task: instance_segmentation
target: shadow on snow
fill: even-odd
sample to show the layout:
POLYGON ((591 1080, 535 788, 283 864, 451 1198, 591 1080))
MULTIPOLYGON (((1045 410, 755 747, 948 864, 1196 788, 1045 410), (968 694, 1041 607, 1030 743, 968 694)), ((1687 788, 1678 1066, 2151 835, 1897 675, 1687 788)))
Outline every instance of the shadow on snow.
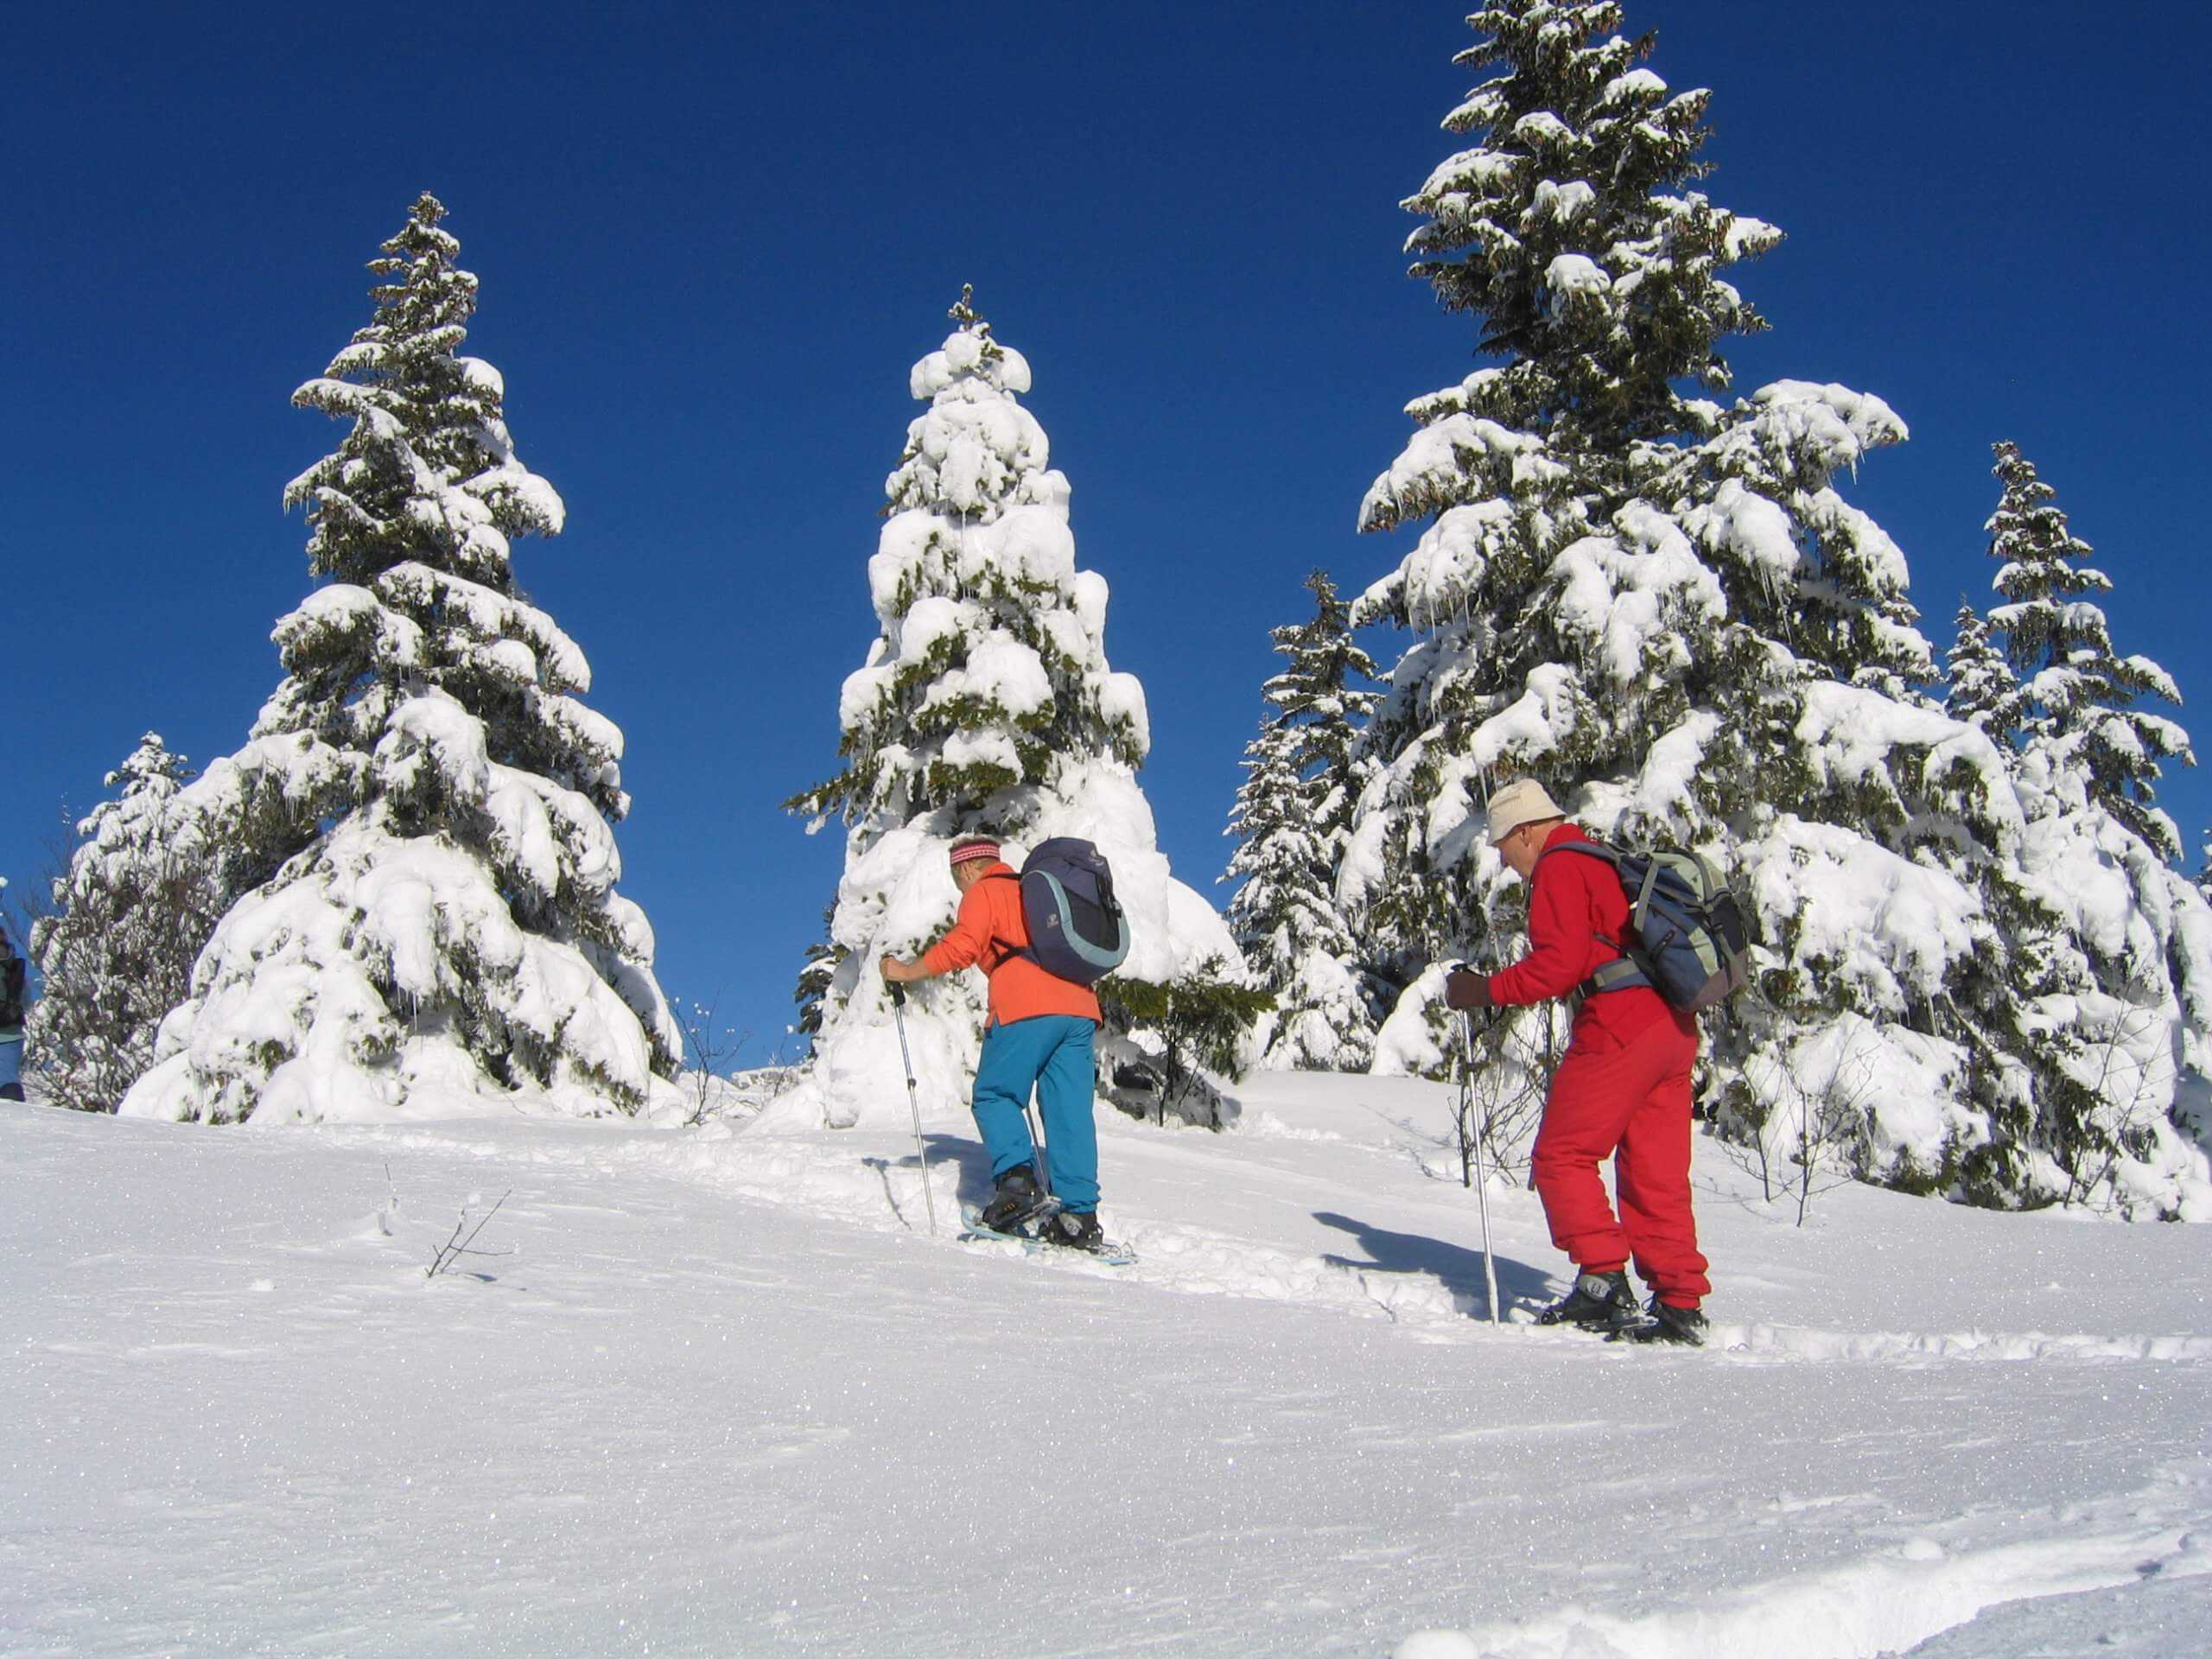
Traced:
MULTIPOLYGON (((1334 1255, 1323 1258, 1332 1264, 1369 1272, 1423 1274, 1433 1276, 1458 1298, 1481 1307, 1486 1298, 1482 1253, 1427 1236, 1390 1230, 1335 1212, 1314 1212, 1317 1221, 1351 1234, 1368 1259, 1334 1255)), ((1537 1267, 1500 1255, 1495 1260, 1501 1300, 1509 1305, 1523 1300, 1548 1300, 1552 1293, 1552 1276, 1537 1267)))

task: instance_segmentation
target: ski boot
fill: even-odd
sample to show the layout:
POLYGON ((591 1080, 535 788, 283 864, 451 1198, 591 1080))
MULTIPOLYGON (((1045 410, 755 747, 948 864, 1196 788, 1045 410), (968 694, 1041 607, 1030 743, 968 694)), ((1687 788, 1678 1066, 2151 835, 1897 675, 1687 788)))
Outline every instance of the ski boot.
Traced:
POLYGON ((1604 1274, 1580 1272, 1568 1294, 1535 1315, 1538 1325, 1572 1325, 1586 1330, 1611 1333, 1623 1332, 1637 1325, 1643 1318, 1624 1268, 1604 1274))
POLYGON ((1010 1169, 998 1178, 995 1196, 981 1211, 980 1218, 982 1227, 999 1233, 1014 1233, 1026 1223, 1051 1206, 1052 1200, 1037 1182, 1033 1167, 1026 1165, 1010 1169))

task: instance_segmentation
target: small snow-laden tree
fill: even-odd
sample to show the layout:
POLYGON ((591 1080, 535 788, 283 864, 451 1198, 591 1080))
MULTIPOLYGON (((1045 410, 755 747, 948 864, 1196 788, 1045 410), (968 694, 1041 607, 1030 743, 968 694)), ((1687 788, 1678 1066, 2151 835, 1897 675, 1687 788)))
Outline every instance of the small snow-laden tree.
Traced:
POLYGON ((1262 1062, 1279 1068, 1361 1070, 1372 1057, 1373 1017, 1354 939, 1336 900, 1336 873, 1342 861, 1357 789, 1357 726, 1371 710, 1373 696, 1352 681, 1373 678, 1374 664, 1350 635, 1349 610, 1325 571, 1315 570, 1306 585, 1315 594, 1316 613, 1309 621, 1272 630, 1274 646, 1288 662, 1262 690, 1270 710, 1243 760, 1246 773, 1226 832, 1241 841, 1223 880, 1244 879, 1229 906, 1229 918, 1254 976, 1275 996, 1275 1011, 1262 1026, 1262 1062))
POLYGON ((44 985, 26 1026, 25 1058, 51 1101, 79 1110, 111 1113, 151 1062, 161 1020, 188 996, 192 966, 221 916, 229 896, 219 849, 209 841, 208 826, 180 792, 193 775, 186 757, 169 751, 159 734, 149 732, 104 782, 120 792, 75 826, 77 842, 66 868, 51 881, 51 907, 33 925, 29 944, 44 985))
POLYGON ((2148 658, 2117 657, 2097 595, 2112 588, 2035 467, 2012 442, 1994 445, 2000 502, 1986 526, 2000 603, 1989 614, 1993 648, 2000 642, 2012 690, 2013 758, 2027 829, 2019 860, 1993 868, 1992 903, 2005 915, 2015 980, 2014 1023, 2034 1102, 2025 1194, 2142 1213, 2208 1213, 2203 1150, 2175 1117, 2204 1084, 2212 991, 2203 894, 2171 869, 2181 837, 2154 800, 2161 760, 2193 760, 2187 734, 2177 724, 2136 706, 2145 696, 2180 702, 2171 678, 2148 658))
MULTIPOLYGON (((837 1127, 904 1122, 907 1109, 899 1036, 876 964, 886 952, 913 956, 951 922, 957 899, 945 860, 950 842, 969 832, 994 834, 1014 864, 1044 838, 1069 836, 1095 842, 1110 861, 1134 940, 1122 977, 1177 990, 1179 1007, 1197 1008, 1214 986, 1229 1004, 1247 994, 1242 957, 1218 913, 1171 874, 1135 772, 1151 741, 1143 690, 1135 677, 1111 670, 1103 646, 1108 584, 1076 564, 1066 476, 1050 467, 1047 435, 1020 400, 1032 385, 1028 362, 994 337, 966 292, 950 313, 956 331, 910 373, 910 392, 924 405, 887 485, 887 518, 868 570, 880 636, 840 694, 841 771, 786 804, 817 830, 835 818, 847 828, 845 862, 830 931, 836 962, 822 995, 811 1061, 769 1121, 837 1127)), ((985 1013, 982 975, 965 972, 918 987, 903 1015, 925 1116, 963 1122, 985 1013)))
MULTIPOLYGON (((1929 1171, 1931 1185, 1951 1180, 1978 1202, 2012 1205, 2083 1195, 2117 1167, 2118 1141, 2107 1131, 2119 1115, 2140 1117, 2149 1067, 2117 1065, 2110 1036, 2133 1035, 2139 1049, 2155 1017, 2097 994, 2098 967, 2075 935, 2058 894, 2030 867, 2051 861, 2046 847, 2056 833, 2050 779, 2054 752, 2038 741, 2031 760, 2021 753, 2030 719, 2029 698, 1992 626, 1968 604, 1961 604, 1948 663, 1946 712, 1988 733, 2013 768, 2035 821, 2027 832, 2037 850, 1983 864, 1981 892, 1996 928, 1995 948, 1952 1005, 1973 1038, 1964 1088, 1992 1128, 1987 1141, 1965 1149, 1952 1169, 1929 1171), (2123 1108, 2101 1103, 2098 1086, 2126 1077, 2130 1098, 2123 1108)), ((2109 863, 2097 853, 2075 848, 2085 872, 2109 863)), ((2107 976, 2125 984, 2130 975, 2109 963, 2107 976)), ((2015 528, 2022 518, 2016 512, 1999 516, 2015 528)), ((2094 834, 2077 819, 2070 830, 2094 834)))
POLYGON ((2088 793, 2087 775, 2032 740, 2022 755, 2022 789, 2030 817, 2017 867, 2004 872, 2004 894, 2018 916, 2010 953, 2034 970, 2018 975, 2016 1013, 2035 1106, 2026 1195, 2132 1215, 2212 1218, 2212 1173, 2194 1116, 2212 1071, 2212 906, 2198 887, 2169 866, 2142 837, 2088 793))
POLYGON ((292 482, 284 499, 308 514, 309 571, 327 580, 273 631, 286 677, 263 709, 248 746, 182 791, 255 881, 226 913, 194 971, 190 995, 162 1024, 156 1065, 123 1102, 125 1113, 204 1121, 423 1116, 522 1108, 579 1115, 639 1111, 677 1070, 680 1035, 652 973, 653 935, 641 911, 615 890, 621 868, 612 828, 630 805, 620 783, 621 732, 582 702, 591 675, 580 647, 518 589, 511 561, 512 539, 563 529, 562 499, 518 459, 504 418, 504 383, 490 364, 460 353, 478 294, 436 199, 424 195, 375 261, 374 319, 294 401, 352 423, 340 447, 292 482))
POLYGON ((2019 683, 1988 623, 1969 603, 1962 603, 1955 620, 1955 642, 1947 657, 1945 711, 1953 717, 1984 730, 2008 756, 2016 747, 2023 710, 2019 683))
POLYGON ((1307 776, 1318 823, 1331 835, 1341 836, 1349 823, 1357 791, 1355 756, 1364 724, 1371 717, 1376 699, 1370 687, 1376 677, 1376 663, 1351 635, 1351 608, 1325 570, 1316 568, 1303 584, 1314 596, 1315 613, 1306 623, 1273 632, 1276 650, 1287 658, 1288 666, 1263 686, 1263 696, 1295 725, 1300 741, 1300 768, 1307 776))
POLYGON ((2012 1023, 2032 1104, 2018 1200, 2067 1202, 2130 1215, 2212 1218, 2212 1173, 2193 1116, 2212 1065, 2212 902, 2094 793, 2088 771, 2069 762, 2065 747, 2031 736, 2019 755, 2020 792, 2028 821, 2018 859, 1992 870, 1992 906, 2004 918, 2012 983, 2012 1023))
MULTIPOLYGON (((1641 62, 1652 41, 1622 37, 1620 5, 1502 0, 1470 18, 1481 40, 1459 61, 1495 71, 1445 123, 1479 141, 1442 162, 1405 206, 1423 219, 1408 245, 1448 308, 1477 313, 1489 365, 1408 408, 1419 429, 1360 505, 1363 530, 1424 526, 1414 547, 1355 607, 1355 622, 1390 622, 1413 634, 1367 733, 1367 779, 1338 887, 1370 948, 1404 957, 1410 988, 1378 1035, 1376 1070, 1443 1071, 1459 1033, 1437 1005, 1445 959, 1499 966, 1518 950, 1523 899, 1481 834, 1489 789, 1511 775, 1532 774, 1600 836, 1688 844, 1714 859, 1751 899, 1760 940, 1757 990, 1708 1024, 1708 1101, 1745 1135, 1761 1131, 1770 1103, 1746 1082, 1848 1014, 1939 1044, 1953 1083, 1965 1075, 1968 1033, 1950 1011, 1996 938, 1980 897, 1979 865, 2018 846, 2021 817, 1996 745, 1930 702, 1935 656, 1917 628, 1903 552, 1834 483, 1907 429, 1882 400, 1841 386, 1783 379, 1733 401, 1725 342, 1766 326, 1729 278, 1730 268, 1776 245, 1779 231, 1720 207, 1698 189, 1707 92, 1675 93, 1641 62)), ((1911 1173, 1989 1135, 1984 1119, 1935 1088, 1909 1099, 1878 1099, 1869 1173, 1911 1173)), ((1491 1027, 1492 1060, 1524 1041, 1517 1018, 1491 1027)))
POLYGON ((792 1031, 810 1042, 821 1030, 823 1001, 834 981, 838 966, 845 954, 830 936, 836 915, 834 904, 824 910, 823 938, 807 949, 792 998, 798 1011, 792 1031))
POLYGON ((2180 833, 2155 803, 2155 786, 2164 759, 2194 764, 2187 734, 2177 723, 2136 707, 2146 696, 2179 705, 2181 696, 2170 675, 2147 657, 2116 655, 2104 613, 2092 596, 2111 591, 2109 577, 2085 563, 2093 550, 2071 532, 2054 492, 2013 442, 1994 445, 2003 495, 1988 524, 1990 556, 2001 563, 1993 584, 2006 602, 1991 611, 1990 626, 2003 636, 2005 658, 2021 682, 2024 739, 2050 749, 2056 766, 2078 769, 2086 777, 2089 796, 2170 861, 2181 856, 2180 833))

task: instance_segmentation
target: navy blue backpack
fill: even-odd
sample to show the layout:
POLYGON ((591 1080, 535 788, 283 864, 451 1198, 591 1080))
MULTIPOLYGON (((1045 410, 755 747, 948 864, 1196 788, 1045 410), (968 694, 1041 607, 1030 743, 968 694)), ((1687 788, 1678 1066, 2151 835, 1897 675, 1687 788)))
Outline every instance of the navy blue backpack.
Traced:
POLYGON ((1086 987, 1094 984, 1120 966, 1128 956, 1131 938, 1126 915, 1115 896, 1111 868, 1094 843, 1077 838, 1057 837, 1040 842, 1027 857, 1018 877, 1023 915, 1030 942, 1028 948, 1016 952, 1056 976, 1086 987))

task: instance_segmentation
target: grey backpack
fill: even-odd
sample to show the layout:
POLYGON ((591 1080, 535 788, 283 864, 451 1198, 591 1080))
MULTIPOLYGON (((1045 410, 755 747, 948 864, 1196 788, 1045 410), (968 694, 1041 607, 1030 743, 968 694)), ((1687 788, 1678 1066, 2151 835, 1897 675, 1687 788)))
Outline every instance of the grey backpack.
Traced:
POLYGON ((1611 942, 1624 950, 1624 958, 1599 967, 1583 988, 1601 991, 1648 984, 1675 1008, 1694 1013, 1723 1002, 1748 980, 1750 937, 1743 909, 1712 865, 1697 854, 1669 849, 1622 850, 1590 842, 1564 841, 1542 855, 1570 851, 1598 858, 1615 867, 1630 907, 1630 938, 1611 942))

